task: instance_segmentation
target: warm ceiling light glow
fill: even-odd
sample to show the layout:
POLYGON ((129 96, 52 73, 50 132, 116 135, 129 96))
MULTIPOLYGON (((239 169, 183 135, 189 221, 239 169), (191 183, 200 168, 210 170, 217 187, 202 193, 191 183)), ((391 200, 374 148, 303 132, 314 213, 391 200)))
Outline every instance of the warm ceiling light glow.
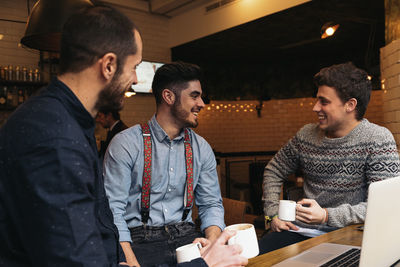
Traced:
POLYGON ((367 78, 369 80, 373 79, 372 78, 372 76, 368 75, 367 78))
POLYGON ((0 34, 0 39, 1 41, 4 37, 4 35, 2 34, 0 34))
POLYGON ((322 35, 321 36, 322 39, 332 36, 336 31, 339 27, 339 24, 335 24, 331 22, 330 22, 323 24, 321 31, 322 35))
POLYGON ((134 95, 136 95, 136 92, 127 92, 129 91, 125 92, 125 97, 129 97, 128 98, 134 95))
POLYGON ((129 97, 128 98, 132 96, 136 95, 136 93, 132 87, 130 87, 125 93, 125 97, 129 97))
POLYGON ((333 27, 328 27, 325 32, 328 36, 332 36, 334 34, 335 30, 334 31, 333 27))

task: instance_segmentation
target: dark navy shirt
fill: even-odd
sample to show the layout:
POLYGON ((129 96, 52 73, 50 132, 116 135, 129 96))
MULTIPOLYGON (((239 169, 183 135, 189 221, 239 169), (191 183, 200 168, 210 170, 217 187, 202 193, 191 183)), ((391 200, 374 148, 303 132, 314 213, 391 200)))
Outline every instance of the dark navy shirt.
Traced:
POLYGON ((0 266, 116 266, 119 261, 120 249, 118 241, 118 235, 106 197, 97 155, 97 150, 94 135, 95 121, 71 90, 59 80, 54 79, 48 87, 43 89, 39 95, 31 98, 14 112, 0 131, 0 266))

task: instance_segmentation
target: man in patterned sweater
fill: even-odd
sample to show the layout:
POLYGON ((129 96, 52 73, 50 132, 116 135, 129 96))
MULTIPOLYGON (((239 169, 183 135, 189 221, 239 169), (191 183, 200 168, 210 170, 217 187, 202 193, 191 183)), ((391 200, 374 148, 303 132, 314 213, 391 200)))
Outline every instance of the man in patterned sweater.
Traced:
POLYGON ((325 68, 315 75, 314 80, 318 87, 317 100, 313 110, 318 116, 319 123, 306 125, 279 151, 265 168, 263 188, 264 211, 267 219, 271 222, 271 232, 260 240, 260 254, 264 253, 352 224, 363 223, 366 215, 367 197, 367 191, 370 183, 399 175, 399 168, 400 164, 395 141, 389 130, 363 119, 370 97, 371 85, 366 72, 357 68, 351 63, 346 63, 325 68), (280 220, 277 216, 279 199, 282 184, 287 181, 288 175, 293 173, 300 169, 304 173, 304 199, 297 202, 296 213, 296 221, 292 223, 280 220))

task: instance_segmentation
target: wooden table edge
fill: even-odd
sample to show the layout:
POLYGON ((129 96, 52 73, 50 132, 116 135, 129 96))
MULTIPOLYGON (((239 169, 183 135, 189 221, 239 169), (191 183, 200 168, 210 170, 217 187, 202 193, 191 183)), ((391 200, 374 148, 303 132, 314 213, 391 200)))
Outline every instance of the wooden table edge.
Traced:
POLYGON ((256 257, 249 260, 249 264, 247 266, 251 267, 260 266, 267 267, 280 262, 288 258, 296 255, 312 247, 325 242, 341 244, 357 246, 361 246, 362 240, 362 232, 356 228, 363 224, 356 224, 354 225, 350 225, 328 233, 285 247, 256 257))

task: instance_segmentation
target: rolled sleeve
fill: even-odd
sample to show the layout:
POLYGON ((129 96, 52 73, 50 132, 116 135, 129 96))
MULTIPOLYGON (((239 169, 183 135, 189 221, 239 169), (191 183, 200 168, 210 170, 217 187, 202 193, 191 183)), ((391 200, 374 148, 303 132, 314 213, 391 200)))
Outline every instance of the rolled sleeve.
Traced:
POLYGON ((109 145, 105 155, 103 168, 104 180, 106 192, 114 218, 114 222, 118 229, 120 238, 119 242, 126 241, 131 242, 130 232, 125 217, 131 185, 131 171, 135 155, 131 155, 134 150, 129 146, 133 146, 134 140, 128 140, 130 137, 121 132, 114 137, 109 145))
POLYGON ((216 167, 215 157, 210 146, 206 142, 201 147, 201 152, 202 166, 200 172, 198 183, 195 190, 195 197, 199 212, 199 216, 201 220, 201 231, 203 231, 210 226, 214 225, 218 226, 222 231, 225 227, 224 218, 224 209, 222 204, 222 200, 216 167))

